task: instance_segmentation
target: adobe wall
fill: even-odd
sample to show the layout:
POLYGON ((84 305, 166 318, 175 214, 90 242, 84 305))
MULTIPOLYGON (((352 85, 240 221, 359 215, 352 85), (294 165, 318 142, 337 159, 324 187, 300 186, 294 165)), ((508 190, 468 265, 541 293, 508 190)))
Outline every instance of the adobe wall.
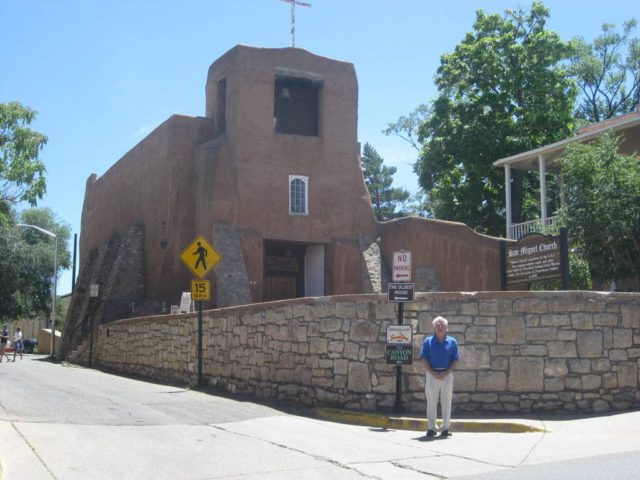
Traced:
MULTIPOLYGON (((478 412, 598 412, 639 407, 640 327, 640 295, 627 293, 570 292, 487 292, 479 293, 420 293, 414 303, 405 304, 405 323, 414 326, 414 365, 403 367, 403 405, 407 411, 424 414, 423 369, 417 360, 423 337, 431 332, 431 320, 440 313, 450 320, 450 332, 460 343, 461 362, 454 378, 454 410, 478 412)), ((204 312, 203 354, 205 382, 230 392, 246 393, 259 398, 276 399, 308 405, 323 404, 357 409, 384 410, 393 408, 395 396, 395 367, 384 362, 385 325, 396 323, 396 305, 387 303, 384 294, 297 299, 204 312)), ((124 320, 100 327, 94 364, 124 373, 189 384, 196 383, 196 336, 197 314, 149 317, 124 320)))
POLYGON ((124 156, 99 178, 92 174, 87 181, 82 216, 82 233, 80 239, 80 258, 82 267, 91 251, 101 248, 115 235, 122 234, 133 225, 140 224, 145 228, 144 262, 145 266, 145 294, 154 297, 172 296, 172 301, 177 301, 175 283, 163 282, 163 278, 171 278, 189 286, 189 273, 178 259, 180 252, 193 240, 195 228, 193 211, 195 203, 196 179, 192 160, 195 146, 210 137, 213 125, 211 119, 173 115, 124 156))
POLYGON ((407 217, 380 224, 380 228, 383 240, 383 253, 388 262, 392 261, 393 252, 402 249, 412 251, 412 262, 414 266, 413 279, 417 291, 497 291, 501 289, 500 254, 500 243, 501 239, 479 234, 463 223, 413 217, 407 217))

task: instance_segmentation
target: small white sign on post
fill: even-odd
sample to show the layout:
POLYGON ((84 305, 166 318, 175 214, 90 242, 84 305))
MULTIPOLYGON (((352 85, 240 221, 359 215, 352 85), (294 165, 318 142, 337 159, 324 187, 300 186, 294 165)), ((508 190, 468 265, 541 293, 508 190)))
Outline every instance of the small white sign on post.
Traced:
POLYGON ((193 303, 191 297, 191 292, 183 292, 181 298, 180 306, 179 309, 179 313, 190 313, 194 311, 193 303))
POLYGON ((393 253, 392 272, 392 278, 393 282, 410 282, 412 277, 412 251, 396 251, 393 253))

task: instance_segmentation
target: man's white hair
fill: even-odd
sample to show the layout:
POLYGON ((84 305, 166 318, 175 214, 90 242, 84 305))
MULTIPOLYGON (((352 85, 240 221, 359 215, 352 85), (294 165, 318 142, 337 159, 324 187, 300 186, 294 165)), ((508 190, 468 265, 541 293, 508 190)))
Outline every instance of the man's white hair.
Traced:
POLYGON ((438 316, 434 318, 432 322, 432 326, 435 327, 437 322, 442 322, 447 326, 448 326, 448 322, 447 319, 441 316, 438 316))

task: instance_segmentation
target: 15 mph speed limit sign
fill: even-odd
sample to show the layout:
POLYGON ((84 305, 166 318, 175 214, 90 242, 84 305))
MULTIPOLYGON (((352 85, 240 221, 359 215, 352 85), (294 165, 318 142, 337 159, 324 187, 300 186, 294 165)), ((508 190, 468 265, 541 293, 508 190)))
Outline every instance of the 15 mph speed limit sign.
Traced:
POLYGON ((402 251, 397 251, 393 253, 392 274, 393 282, 411 282, 412 260, 412 251, 402 251))

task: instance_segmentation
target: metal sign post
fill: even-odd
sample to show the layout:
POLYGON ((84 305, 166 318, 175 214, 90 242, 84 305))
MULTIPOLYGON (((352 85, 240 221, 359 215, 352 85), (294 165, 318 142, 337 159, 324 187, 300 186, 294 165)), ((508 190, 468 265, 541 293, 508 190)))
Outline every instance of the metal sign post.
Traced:
POLYGON ((90 346, 89 367, 92 367, 93 355, 94 334, 95 326, 95 314, 96 308, 95 304, 97 300, 96 300, 99 294, 99 284, 90 284, 90 297, 89 302, 91 314, 90 315, 91 320, 90 325, 91 332, 90 341, 90 346))
MULTIPOLYGON (((198 235, 180 254, 180 258, 184 263, 197 277, 201 279, 215 267, 223 258, 210 243, 202 235, 198 235)), ((192 280, 190 298, 197 301, 198 318, 197 323, 197 359, 198 363, 197 372, 197 381, 198 387, 204 386, 203 375, 203 301, 210 299, 210 291, 211 289, 209 280, 192 280)))
MULTIPOLYGON (((412 251, 401 250, 393 252, 392 273, 392 278, 394 282, 404 282, 406 283, 388 283, 388 301, 398 303, 397 325, 403 325, 404 302, 412 302, 414 298, 414 284, 406 282, 411 282, 412 276, 412 251)), ((396 361, 396 388, 395 409, 396 413, 400 412, 402 408, 401 402, 402 386, 402 364, 411 364, 411 357, 408 362, 400 361, 396 361)), ((401 352, 406 351, 406 348, 395 346, 392 349, 397 349, 401 352)), ((408 348, 413 348, 411 340, 408 348)), ((396 354, 400 353, 394 352, 396 354)))

